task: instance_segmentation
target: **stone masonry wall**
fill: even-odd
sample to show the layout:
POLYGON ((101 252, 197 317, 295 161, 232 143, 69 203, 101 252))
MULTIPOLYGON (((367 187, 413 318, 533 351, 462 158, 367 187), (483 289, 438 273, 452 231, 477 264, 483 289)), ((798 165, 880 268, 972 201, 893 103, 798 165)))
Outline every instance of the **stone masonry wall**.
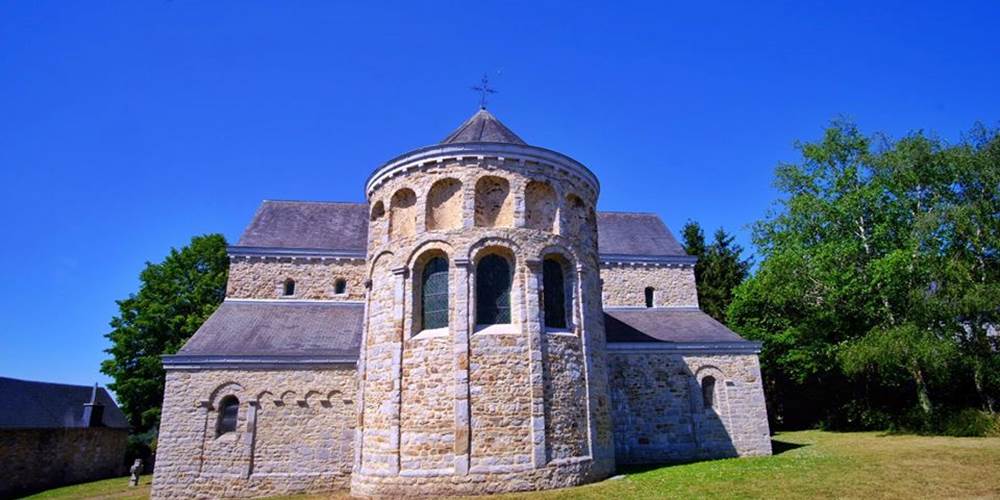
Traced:
POLYGON ((602 263, 600 272, 603 283, 603 303, 605 307, 621 307, 626 306, 645 307, 645 288, 654 287, 654 307, 698 307, 697 292, 693 266, 663 266, 619 264, 602 263))
POLYGON ((611 391, 615 433, 616 460, 618 465, 739 456, 766 455, 771 453, 769 430, 757 356, 752 354, 686 355, 667 353, 620 352, 610 351, 609 355, 611 391), (713 408, 706 408, 702 401, 701 383, 707 375, 716 378, 713 408))
POLYGON ((365 294, 366 265, 364 259, 350 260, 317 259, 261 258, 235 257, 231 259, 227 289, 227 298, 276 299, 282 298, 299 299, 317 299, 355 301, 364 300, 365 294), (286 279, 292 279, 295 283, 295 294, 286 298, 283 294, 283 286, 286 279), (338 279, 346 280, 344 294, 335 294, 335 284, 338 279))
POLYGON ((353 456, 354 412, 356 381, 353 367, 306 370, 168 370, 152 498, 196 498, 251 497, 342 489, 348 484, 353 456), (218 403, 229 394, 239 399, 237 430, 217 436, 218 403))
POLYGON ((124 474, 126 469, 124 465, 127 429, 93 428, 68 428, 64 429, 0 429, 0 498, 6 498, 63 485, 97 480, 124 474))

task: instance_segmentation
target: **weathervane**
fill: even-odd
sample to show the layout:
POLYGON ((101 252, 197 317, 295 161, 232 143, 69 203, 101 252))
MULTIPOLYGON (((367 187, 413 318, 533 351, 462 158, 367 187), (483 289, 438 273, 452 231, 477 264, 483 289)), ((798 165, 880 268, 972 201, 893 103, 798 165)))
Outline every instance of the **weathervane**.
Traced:
POLYGON ((480 85, 471 87, 471 89, 480 93, 480 109, 486 109, 488 95, 497 93, 497 91, 489 86, 488 75, 484 73, 481 80, 480 85))

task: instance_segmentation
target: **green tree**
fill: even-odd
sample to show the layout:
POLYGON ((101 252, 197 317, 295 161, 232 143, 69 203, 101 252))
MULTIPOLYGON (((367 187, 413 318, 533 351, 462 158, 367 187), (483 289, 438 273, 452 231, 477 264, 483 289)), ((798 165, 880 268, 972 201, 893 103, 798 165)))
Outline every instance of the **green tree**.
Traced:
POLYGON ((747 276, 751 265, 750 260, 742 258, 743 248, 733 242, 735 238, 720 228, 715 232, 713 242, 706 247, 704 232, 696 221, 687 221, 682 230, 685 252, 698 258, 695 268, 695 277, 697 285, 699 305, 702 310, 719 321, 725 322, 726 318, 725 313, 732 300, 734 290, 747 276))
POLYGON ((173 248, 163 261, 155 264, 147 262, 144 270, 140 274, 140 289, 126 299, 117 301, 120 313, 109 322, 113 330, 106 335, 113 345, 105 351, 112 357, 102 362, 101 371, 114 380, 109 386, 115 393, 123 411, 135 431, 144 431, 158 425, 164 389, 165 376, 160 357, 165 354, 173 354, 185 343, 224 299, 228 272, 228 260, 224 236, 217 234, 193 237, 189 245, 178 250, 173 248))
POLYGON ((774 211, 754 226, 754 241, 763 259, 757 273, 738 288, 728 314, 730 325, 748 337, 765 341, 761 364, 778 418, 801 424, 822 421, 858 426, 876 422, 875 414, 903 415, 911 403, 928 419, 938 404, 967 405, 958 389, 971 379, 985 408, 995 403, 996 343, 986 332, 996 323, 1000 302, 997 291, 998 221, 997 132, 978 128, 977 139, 953 147, 919 132, 898 141, 862 135, 853 124, 838 120, 827 130, 821 142, 799 145, 803 161, 778 166, 775 184, 784 195, 774 211))

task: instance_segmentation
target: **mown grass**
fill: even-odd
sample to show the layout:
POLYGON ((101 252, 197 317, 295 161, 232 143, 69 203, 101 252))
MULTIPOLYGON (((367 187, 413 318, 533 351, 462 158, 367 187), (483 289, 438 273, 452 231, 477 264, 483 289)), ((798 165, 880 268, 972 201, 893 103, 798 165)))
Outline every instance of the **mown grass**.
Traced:
MULTIPOLYGON (((1000 438, 967 438, 890 435, 882 433, 835 433, 818 431, 780 433, 774 438, 775 456, 711 461, 624 471, 622 477, 576 488, 500 496, 501 499, 552 500, 557 499, 708 498, 945 498, 1000 497, 1000 438)), ((123 478, 52 490, 37 498, 137 498, 133 494, 148 495, 148 477, 143 490, 127 490, 127 479, 123 478)), ((328 495, 306 495, 287 497, 297 499, 346 498, 344 493, 328 495)))
POLYGON ((128 486, 129 477, 121 477, 62 487, 49 490, 27 497, 31 499, 103 499, 107 498, 120 499, 142 499, 149 498, 151 486, 152 475, 140 476, 139 486, 133 487, 128 486))

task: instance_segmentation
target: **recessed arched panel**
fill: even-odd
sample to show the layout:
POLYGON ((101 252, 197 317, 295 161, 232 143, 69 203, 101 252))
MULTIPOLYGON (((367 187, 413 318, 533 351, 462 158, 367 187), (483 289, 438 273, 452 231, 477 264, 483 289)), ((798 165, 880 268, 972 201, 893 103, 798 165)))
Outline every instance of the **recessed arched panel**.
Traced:
POLYGON ((462 227, 462 183, 456 179, 448 178, 437 181, 433 184, 427 196, 426 213, 426 222, 427 230, 441 230, 456 229, 462 227))
POLYGON ((370 220, 374 222, 380 220, 385 214, 385 210, 384 205, 381 201, 377 201, 372 207, 370 216, 370 220))
POLYGON ((558 208, 557 197, 555 191, 548 183, 537 181, 530 181, 525 188, 525 224, 527 228, 548 231, 553 231, 553 227, 558 208))
POLYGON ((411 189, 403 188, 394 193, 390 201, 390 235, 393 237, 405 237, 414 235, 416 227, 416 195, 411 189))
POLYGON ((513 227, 513 205, 510 193, 510 184, 505 178, 491 176, 484 176, 477 181, 475 193, 475 225, 479 227, 513 227))

